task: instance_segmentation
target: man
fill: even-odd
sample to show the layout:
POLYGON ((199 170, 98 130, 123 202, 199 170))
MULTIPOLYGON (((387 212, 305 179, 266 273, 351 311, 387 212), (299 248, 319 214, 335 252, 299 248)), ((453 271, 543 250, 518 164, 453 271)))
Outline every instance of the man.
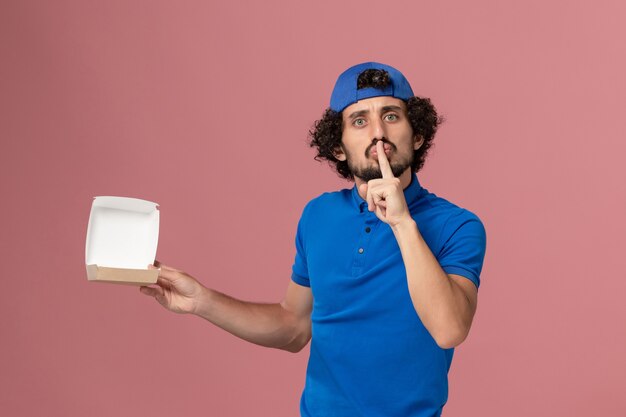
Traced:
POLYGON ((415 173, 422 167, 440 120, 430 100, 414 96, 408 81, 397 69, 382 64, 369 62, 351 67, 339 76, 331 97, 330 106, 311 131, 311 145, 318 148, 316 159, 327 159, 342 177, 356 182, 353 188, 320 195, 307 204, 298 225, 292 278, 283 302, 275 304, 260 304, 240 301, 203 286, 187 274, 156 262, 161 269, 157 287, 142 287, 141 291, 156 298, 164 307, 177 312, 197 314, 238 337, 260 345, 298 352, 311 340, 309 364, 300 409, 302 416, 439 416, 448 397, 447 376, 454 350, 468 335, 477 304, 477 291, 486 245, 485 231, 479 217, 422 188, 415 173))

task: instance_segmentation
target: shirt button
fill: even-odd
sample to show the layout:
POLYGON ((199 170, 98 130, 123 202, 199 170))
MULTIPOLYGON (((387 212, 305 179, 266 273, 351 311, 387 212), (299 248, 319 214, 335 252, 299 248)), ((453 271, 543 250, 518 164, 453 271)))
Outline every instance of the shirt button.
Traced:
POLYGON ((363 248, 359 248, 358 251, 359 254, 361 254, 365 251, 364 250, 363 248))
POLYGON ((365 230, 366 233, 368 233, 372 230, 371 229, 370 227, 366 227, 365 230))

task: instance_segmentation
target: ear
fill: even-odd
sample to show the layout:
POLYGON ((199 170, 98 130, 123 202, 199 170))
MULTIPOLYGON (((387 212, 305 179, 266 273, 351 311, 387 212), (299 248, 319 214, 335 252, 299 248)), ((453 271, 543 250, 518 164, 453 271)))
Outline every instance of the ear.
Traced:
POLYGON ((347 158, 342 146, 340 145, 333 150, 333 155, 337 160, 341 161, 345 161, 347 158))
POLYGON ((424 143, 424 139, 418 135, 415 135, 414 138, 414 150, 418 150, 423 144, 424 143))

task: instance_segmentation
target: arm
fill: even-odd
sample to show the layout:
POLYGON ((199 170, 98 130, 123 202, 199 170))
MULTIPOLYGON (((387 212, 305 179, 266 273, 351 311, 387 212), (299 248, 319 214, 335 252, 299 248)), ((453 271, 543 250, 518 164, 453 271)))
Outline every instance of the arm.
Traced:
POLYGON ((391 227, 400 248, 407 275, 409 292, 415 309, 424 325, 441 348, 447 349, 459 345, 468 335, 477 304, 477 289, 470 280, 458 275, 445 273, 421 235, 415 222, 412 218, 407 206, 400 180, 394 176, 384 152, 382 142, 378 141, 376 145, 382 177, 361 185, 361 192, 366 195, 369 210, 374 211, 377 217, 391 227))
POLYGON ((477 305, 477 288, 471 281, 463 276, 445 273, 422 237, 414 221, 410 219, 395 225, 392 229, 400 247, 407 275, 409 291, 415 309, 424 325, 429 331, 439 346, 445 349, 457 346, 464 341, 469 332, 477 305))
POLYGON ((259 345, 297 352, 307 344, 311 337, 311 325, 310 316, 312 308, 312 295, 310 289, 290 282, 285 298, 279 303, 257 303, 241 301, 204 286, 188 274, 155 262, 161 269, 156 287, 140 287, 141 292, 154 298, 166 308, 174 312, 196 314, 239 338, 259 345))

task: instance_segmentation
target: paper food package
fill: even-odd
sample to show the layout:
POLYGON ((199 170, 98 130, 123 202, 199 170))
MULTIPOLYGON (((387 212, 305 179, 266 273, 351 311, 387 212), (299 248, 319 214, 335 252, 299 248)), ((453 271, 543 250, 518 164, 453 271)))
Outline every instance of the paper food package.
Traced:
POLYGON ((158 204, 148 201, 134 198, 107 196, 94 197, 87 230, 86 245, 86 265, 88 280, 94 281, 135 285, 147 285, 156 283, 160 269, 148 269, 148 265, 153 263, 156 257, 159 229, 159 215, 158 204))

